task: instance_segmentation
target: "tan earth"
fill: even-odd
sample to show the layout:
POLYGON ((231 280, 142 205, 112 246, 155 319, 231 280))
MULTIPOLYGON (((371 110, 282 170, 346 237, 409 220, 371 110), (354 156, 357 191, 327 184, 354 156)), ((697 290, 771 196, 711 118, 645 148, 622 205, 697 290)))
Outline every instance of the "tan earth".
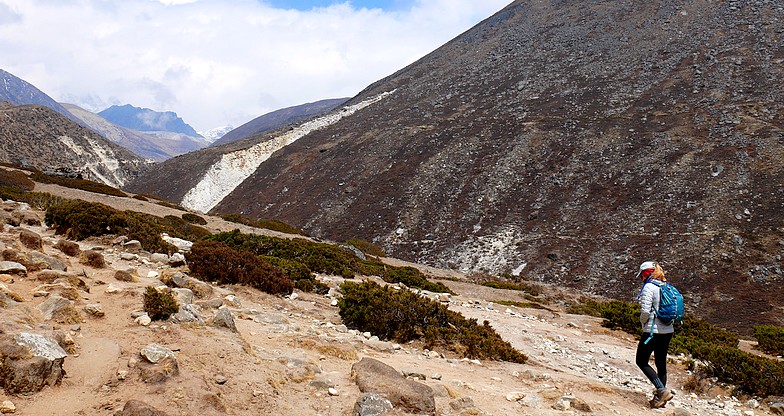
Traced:
MULTIPOLYGON (((35 318, 31 329, 55 327, 71 335, 77 346, 76 352, 65 359, 66 376, 61 384, 28 396, 10 396, 0 392, 0 401, 12 401, 18 415, 118 415, 128 399, 140 400, 170 415, 352 415, 360 391, 350 376, 351 366, 363 357, 373 357, 401 371, 422 374, 435 392, 437 415, 770 415, 760 402, 727 398, 728 390, 717 386, 692 394, 683 389, 690 376, 678 357, 670 357, 670 385, 678 394, 664 409, 648 409, 652 388, 634 363, 636 340, 627 334, 602 328, 598 318, 564 313, 557 299, 573 298, 579 294, 543 287, 556 301, 547 306, 553 311, 497 305, 497 300, 524 300, 519 292, 488 288, 463 281, 439 280, 459 295, 451 296, 449 308, 481 322, 486 320, 512 345, 530 357, 527 364, 465 360, 440 351, 425 351, 415 343, 401 345, 370 339, 343 326, 336 306, 332 306, 333 297, 297 292, 294 299, 273 296, 240 286, 215 287, 215 298, 235 294, 239 301, 228 307, 235 319, 239 333, 209 325, 214 311, 202 310, 206 325, 157 322, 145 327, 135 322, 131 314, 142 309, 143 288, 158 282, 148 272, 171 273, 172 268, 148 261, 143 252, 137 260, 121 260, 122 248, 109 239, 78 242, 82 249, 100 247, 110 267, 103 269, 90 268, 52 247, 61 238, 45 227, 21 226, 44 236, 44 253, 69 261, 68 271, 82 277, 90 292, 79 291, 78 308, 97 303, 103 306, 105 317, 93 317, 87 314, 80 324, 59 324, 44 321, 35 307, 46 298, 33 296, 32 289, 41 284, 34 276, 16 277, 5 285, 25 299, 24 304, 35 318), (158 384, 141 380, 139 350, 151 343, 160 344, 175 352, 179 373, 158 384), (116 270, 136 269, 137 282, 120 282, 113 277, 116 270), (107 293, 110 286, 120 292, 107 293)), ((148 212, 155 215, 182 215, 180 211, 133 199, 111 197, 40 183, 35 191, 101 202, 118 208, 148 212)), ((209 217, 209 229, 263 232, 209 217)), ((4 246, 18 248, 19 228, 6 226, 1 235, 4 246)), ((335 288, 343 280, 330 275, 318 277, 335 288)), ((429 273, 465 279, 455 272, 428 269, 429 273)), ((186 266, 175 269, 188 273, 186 266)), ((12 317, 3 312, 3 321, 12 317)), ((397 409, 390 414, 405 414, 397 409)))

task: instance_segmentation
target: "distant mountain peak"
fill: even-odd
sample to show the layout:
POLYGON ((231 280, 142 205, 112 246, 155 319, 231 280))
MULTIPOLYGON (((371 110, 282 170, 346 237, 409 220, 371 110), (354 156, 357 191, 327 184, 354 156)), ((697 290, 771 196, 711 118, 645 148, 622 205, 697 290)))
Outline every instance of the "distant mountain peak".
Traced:
POLYGON ((158 112, 148 108, 142 108, 133 106, 129 104, 123 105, 114 105, 98 113, 102 117, 111 122, 120 126, 131 129, 144 132, 167 132, 183 134, 193 137, 202 137, 196 131, 174 112, 169 111, 163 112, 158 112))
POLYGON ((0 102, 8 102, 15 106, 33 104, 41 105, 50 108, 55 111, 68 118, 81 124, 82 122, 56 101, 52 98, 28 82, 0 68, 0 102))

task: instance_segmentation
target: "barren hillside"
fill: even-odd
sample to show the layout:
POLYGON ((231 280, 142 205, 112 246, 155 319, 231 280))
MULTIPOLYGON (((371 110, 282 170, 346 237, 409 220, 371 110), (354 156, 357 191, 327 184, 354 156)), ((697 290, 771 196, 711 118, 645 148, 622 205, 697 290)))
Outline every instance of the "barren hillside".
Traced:
MULTIPOLYGON (((138 400, 163 412, 155 415, 352 415, 361 393, 351 368, 363 358, 375 358, 433 390, 436 415, 500 415, 523 414, 548 415, 636 415, 646 411, 651 389, 633 363, 636 339, 601 327, 598 319, 564 313, 558 300, 577 297, 574 291, 538 285, 553 301, 549 310, 500 306, 498 300, 523 300, 520 292, 487 288, 468 283, 465 276, 444 272, 455 280, 443 280, 457 295, 440 298, 453 310, 480 321, 487 320, 507 341, 530 357, 527 365, 462 359, 444 352, 423 350, 416 342, 399 345, 351 330, 342 323, 334 302, 342 278, 324 275, 317 277, 334 289, 325 296, 298 292, 284 299, 243 287, 202 284, 179 290, 192 314, 169 321, 144 322, 140 317, 143 289, 177 273, 187 277, 189 267, 170 264, 168 255, 147 253, 115 236, 78 242, 79 249, 100 252, 108 267, 94 268, 54 247, 63 238, 36 221, 43 214, 11 201, 1 204, 8 217, 24 219, 18 226, 5 224, 0 235, 3 256, 27 257, 39 252, 50 266, 26 273, 6 272, 2 277, 0 334, 57 332, 68 353, 64 360, 65 376, 60 383, 32 394, 16 395, 0 392, 0 402, 20 415, 146 415, 138 400), (140 355, 154 343, 174 355, 154 365, 140 355), (47 304, 61 296, 67 299, 68 314, 53 313, 47 320, 47 304), (32 232, 41 237, 41 249, 32 249, 20 242, 20 235, 32 232), (217 323, 220 311, 229 312, 236 329, 217 323), (117 271, 129 271, 130 281, 120 275, 117 271), (59 272, 50 267, 59 263, 65 270, 59 272)), ((769 415, 768 405, 756 400, 729 398, 730 390, 713 384, 694 394, 683 390, 690 377, 678 357, 671 357, 670 384, 679 394, 666 408, 653 413, 671 415, 769 415)), ((36 190, 68 197, 99 201, 119 209, 130 209, 157 215, 181 214, 176 210, 136 199, 103 196, 51 185, 38 185, 36 190)), ((207 227, 216 231, 238 227, 210 216, 207 227)), ((408 414, 402 404, 389 414, 408 414)))

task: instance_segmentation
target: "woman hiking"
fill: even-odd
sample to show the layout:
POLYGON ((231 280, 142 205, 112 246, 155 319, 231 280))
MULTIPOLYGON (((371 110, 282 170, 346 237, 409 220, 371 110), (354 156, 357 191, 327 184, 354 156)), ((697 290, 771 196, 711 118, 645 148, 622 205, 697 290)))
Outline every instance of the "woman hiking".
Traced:
POLYGON ((637 277, 644 283, 638 297, 641 308, 640 321, 642 325, 642 335, 637 347, 636 356, 636 364, 656 388, 653 399, 649 402, 651 408, 662 408, 674 397, 674 393, 666 387, 667 379, 667 354, 670 342, 674 333, 673 323, 666 324, 656 317, 660 302, 660 286, 666 282, 665 274, 660 265, 652 260, 641 263, 637 277), (654 356, 655 370, 648 364, 652 352, 654 356))

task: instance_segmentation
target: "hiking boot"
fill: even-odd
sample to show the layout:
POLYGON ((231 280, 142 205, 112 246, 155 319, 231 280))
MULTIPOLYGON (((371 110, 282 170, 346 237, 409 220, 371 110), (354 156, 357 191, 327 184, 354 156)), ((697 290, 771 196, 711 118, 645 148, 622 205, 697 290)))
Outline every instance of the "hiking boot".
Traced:
POLYGON ((650 407, 654 409, 661 408, 665 407, 666 403, 671 400, 675 396, 671 390, 665 388, 663 389, 657 390, 653 398, 650 402, 650 407))

